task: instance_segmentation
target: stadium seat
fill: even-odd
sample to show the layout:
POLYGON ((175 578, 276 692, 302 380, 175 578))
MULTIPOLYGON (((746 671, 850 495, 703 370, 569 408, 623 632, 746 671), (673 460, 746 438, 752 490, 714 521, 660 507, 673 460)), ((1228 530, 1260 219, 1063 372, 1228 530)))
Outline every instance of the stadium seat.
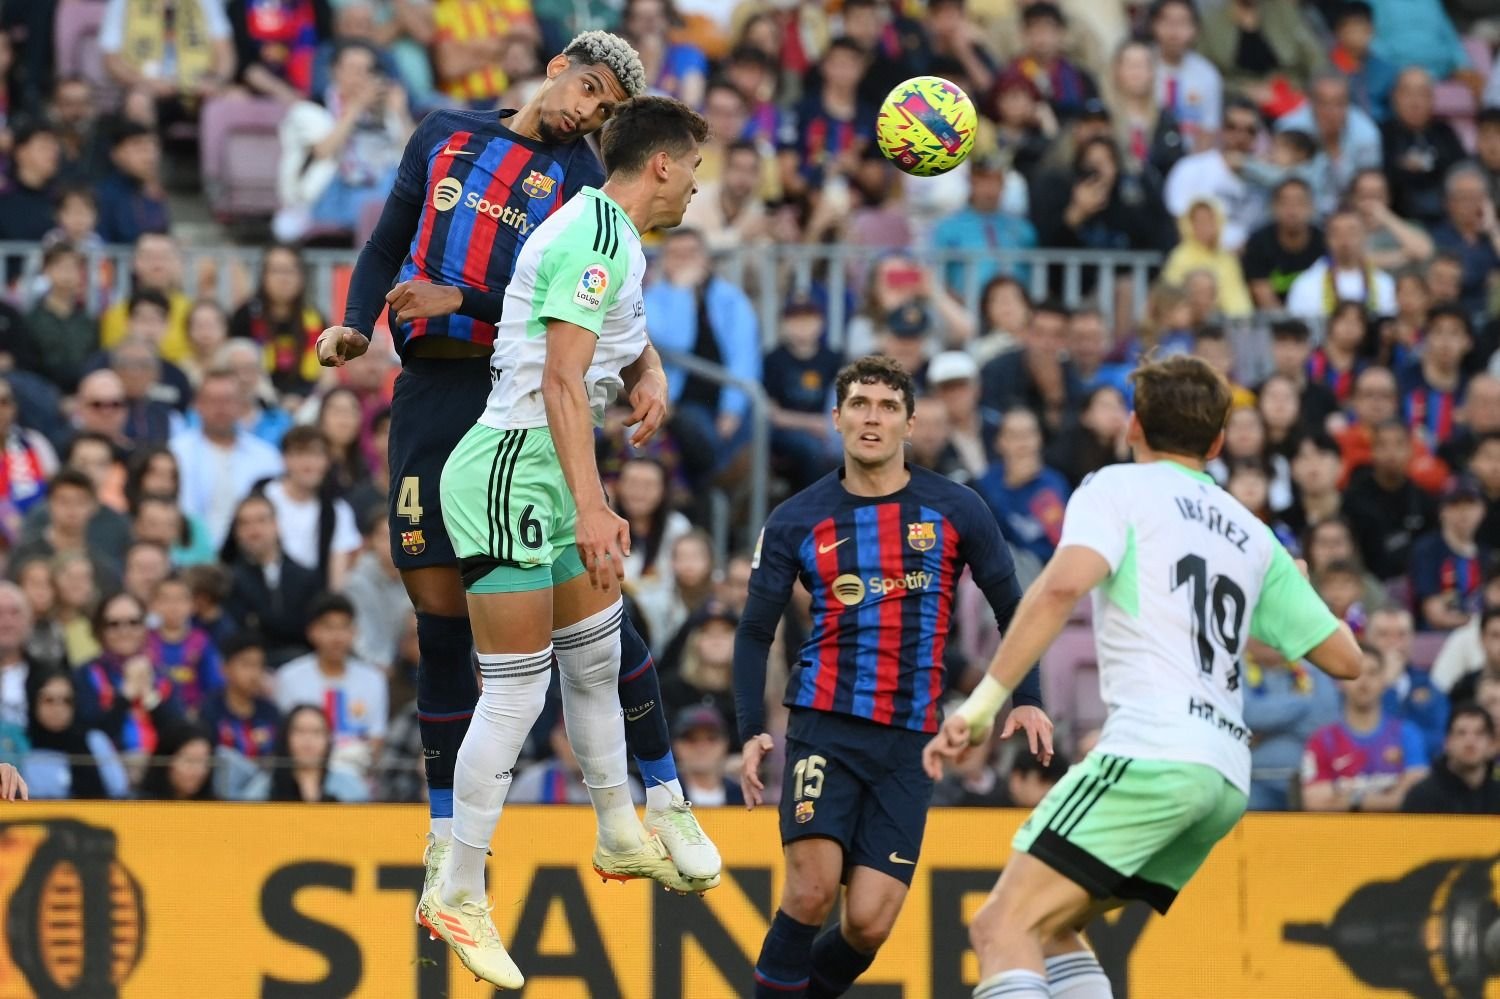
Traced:
POLYGON ((1048 712, 1055 724, 1068 726, 1074 734, 1101 725, 1105 717, 1105 707, 1099 695, 1096 649, 1092 627, 1069 625, 1043 655, 1041 661, 1043 696, 1048 712))
POLYGON ((57 76, 82 76, 93 84, 97 103, 101 109, 114 107, 118 103, 119 89, 105 71, 102 54, 98 46, 98 36, 107 4, 93 0, 64 0, 57 8, 54 32, 54 45, 57 76))
POLYGON ((214 215, 223 222, 268 218, 277 208, 277 172, 279 153, 278 127, 286 109, 282 102, 229 95, 209 102, 204 107, 200 123, 200 163, 204 188, 214 215))
MULTIPOLYGON (((1451 124, 1468 150, 1473 153, 1476 136, 1475 119, 1478 109, 1473 93, 1464 83, 1446 81, 1436 85, 1434 93, 1434 113, 1451 124)), ((1474 69, 1484 78, 1488 78, 1493 61, 1493 55, 1487 42, 1481 39, 1470 37, 1464 40, 1464 45, 1474 69)))

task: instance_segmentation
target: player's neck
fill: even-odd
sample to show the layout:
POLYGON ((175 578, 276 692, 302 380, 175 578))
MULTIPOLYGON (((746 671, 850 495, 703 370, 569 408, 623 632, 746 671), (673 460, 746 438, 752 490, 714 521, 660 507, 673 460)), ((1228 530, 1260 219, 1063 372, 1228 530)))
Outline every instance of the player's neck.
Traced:
POLYGON ((851 494, 864 497, 878 497, 893 494, 906 486, 912 477, 902 456, 898 455, 895 459, 878 466, 864 466, 846 458, 845 465, 844 487, 851 494))
POLYGON ((639 233, 645 233, 654 228, 652 206, 654 199, 654 192, 647 186, 637 182, 639 178, 626 181, 609 178, 599 189, 606 195, 626 214, 639 233))

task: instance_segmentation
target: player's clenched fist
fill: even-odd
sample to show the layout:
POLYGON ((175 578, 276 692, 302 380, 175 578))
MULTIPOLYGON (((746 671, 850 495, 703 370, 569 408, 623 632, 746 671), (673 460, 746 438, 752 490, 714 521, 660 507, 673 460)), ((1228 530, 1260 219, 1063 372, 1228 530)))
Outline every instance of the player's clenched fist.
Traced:
POLYGON ((346 362, 362 355, 368 350, 369 340, 366 336, 353 328, 342 326, 336 326, 327 329, 320 335, 316 343, 316 351, 319 364, 325 367, 342 367, 346 362))
POLYGON ((959 714, 949 715, 938 733, 929 742, 923 751, 922 762, 925 772, 935 781, 943 777, 944 761, 956 761, 972 747, 969 722, 959 714))
POLYGON ((462 305, 462 293, 457 287, 435 284, 429 281, 407 280, 397 284, 386 294, 386 301, 395 310, 398 323, 404 324, 419 318, 434 318, 456 313, 462 305))
POLYGON ((766 756, 773 749, 773 742, 769 734, 760 733, 745 743, 742 752, 742 767, 740 780, 747 811, 764 802, 764 784, 760 776, 760 768, 766 756))

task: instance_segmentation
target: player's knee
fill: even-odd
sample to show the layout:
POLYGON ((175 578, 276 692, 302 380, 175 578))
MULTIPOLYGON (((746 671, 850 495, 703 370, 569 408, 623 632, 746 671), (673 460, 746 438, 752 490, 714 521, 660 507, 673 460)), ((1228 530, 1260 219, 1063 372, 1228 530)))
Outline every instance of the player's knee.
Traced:
POLYGON ((444 617, 467 617, 468 611, 464 588, 456 566, 431 566, 402 572, 402 581, 418 615, 432 615, 444 617))
POLYGON ((836 900, 838 889, 837 882, 826 882, 816 877, 788 881, 783 893, 781 909, 794 919, 806 924, 821 925, 831 911, 836 900))
POLYGON ((871 955, 878 951, 888 939, 892 931, 894 923, 894 915, 879 912, 871 914, 850 914, 843 929, 846 938, 851 947, 862 954, 871 955))

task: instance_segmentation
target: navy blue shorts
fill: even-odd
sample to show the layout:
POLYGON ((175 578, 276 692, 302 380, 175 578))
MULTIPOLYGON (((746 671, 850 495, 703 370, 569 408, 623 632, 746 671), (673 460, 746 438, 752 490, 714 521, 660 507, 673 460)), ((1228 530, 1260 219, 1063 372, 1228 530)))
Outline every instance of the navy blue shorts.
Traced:
POLYGON ((390 483, 388 517, 395 566, 401 571, 458 562, 445 526, 440 500, 440 476, 450 453, 483 413, 492 383, 488 358, 439 359, 408 356, 395 382, 389 436, 390 483))
POLYGON ((921 766, 921 754, 930 736, 845 715, 809 709, 793 709, 786 736, 786 764, 780 804, 780 826, 783 845, 809 836, 837 840, 844 849, 846 882, 849 867, 862 866, 881 871, 909 885, 918 860, 934 785, 921 766))

